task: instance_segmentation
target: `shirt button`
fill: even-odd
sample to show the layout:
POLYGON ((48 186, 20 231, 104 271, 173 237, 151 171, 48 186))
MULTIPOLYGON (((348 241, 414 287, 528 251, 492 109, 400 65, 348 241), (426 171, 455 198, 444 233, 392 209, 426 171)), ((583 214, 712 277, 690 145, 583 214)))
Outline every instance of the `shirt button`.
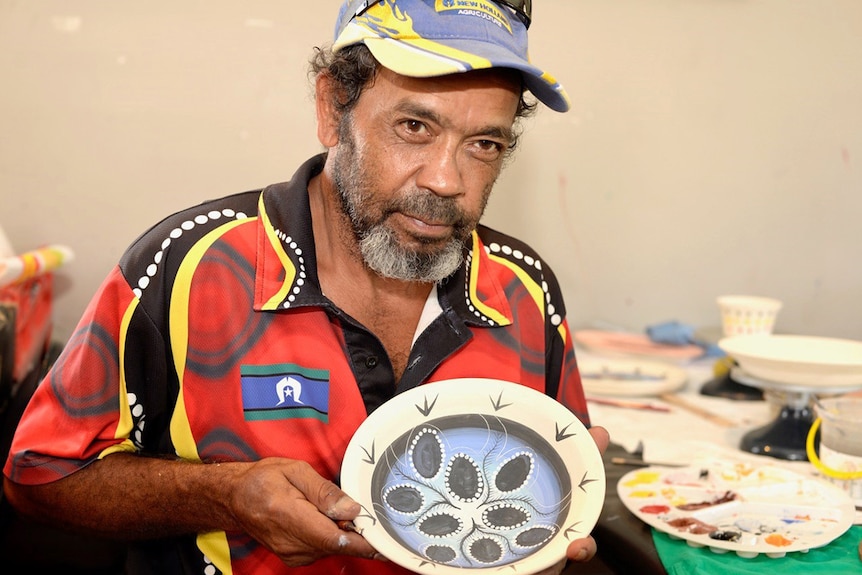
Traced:
POLYGON ((370 369, 375 368, 378 363, 378 359, 374 356, 370 356, 366 358, 365 363, 366 367, 370 369))

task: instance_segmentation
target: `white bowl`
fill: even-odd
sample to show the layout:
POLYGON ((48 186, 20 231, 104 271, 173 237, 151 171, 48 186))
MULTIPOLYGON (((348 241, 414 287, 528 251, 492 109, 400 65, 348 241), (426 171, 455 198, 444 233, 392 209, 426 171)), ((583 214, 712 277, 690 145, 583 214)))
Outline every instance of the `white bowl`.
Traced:
POLYGON ((719 347, 735 360, 744 371, 752 376, 777 383, 810 387, 845 387, 849 388, 862 387, 862 341, 808 336, 759 334, 725 337, 718 342, 719 347))

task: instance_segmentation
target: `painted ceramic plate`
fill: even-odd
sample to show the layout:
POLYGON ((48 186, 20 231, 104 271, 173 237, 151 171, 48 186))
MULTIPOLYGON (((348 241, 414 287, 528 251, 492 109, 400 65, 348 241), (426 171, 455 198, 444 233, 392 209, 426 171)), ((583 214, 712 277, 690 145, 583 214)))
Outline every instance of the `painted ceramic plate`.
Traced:
POLYGON ((351 439, 344 459, 341 476, 341 488, 362 505, 363 510, 353 523, 372 545, 387 558, 414 572, 441 575, 467 570, 533 574, 562 560, 569 542, 589 535, 600 514, 606 489, 602 457, 585 427, 569 410, 545 395, 518 384, 490 379, 455 379, 421 386, 394 397, 372 413, 351 439))
POLYGON ((826 545, 851 528, 855 512, 853 502, 845 492, 833 486, 779 467, 768 466, 756 467, 746 463, 716 462, 705 467, 672 468, 650 467, 632 471, 622 477, 617 486, 621 500, 632 513, 651 526, 676 538, 684 539, 690 546, 707 548, 716 553, 734 552, 741 557, 752 557, 762 554, 772 557, 782 557, 790 552, 800 552, 826 545))
POLYGON ((584 390, 588 394, 634 396, 657 395, 674 392, 686 384, 688 377, 687 372, 679 367, 660 362, 618 359, 591 358, 579 359, 578 364, 584 390))

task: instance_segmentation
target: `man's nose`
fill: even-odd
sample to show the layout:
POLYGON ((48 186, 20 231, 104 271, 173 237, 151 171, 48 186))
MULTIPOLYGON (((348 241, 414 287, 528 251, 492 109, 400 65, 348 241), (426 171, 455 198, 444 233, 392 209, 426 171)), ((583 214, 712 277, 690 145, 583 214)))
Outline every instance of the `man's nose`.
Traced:
POLYGON ((417 175, 417 186, 427 189, 440 196, 456 196, 463 193, 464 184, 462 168, 462 160, 459 156, 458 147, 452 143, 440 142, 423 152, 421 168, 417 175))

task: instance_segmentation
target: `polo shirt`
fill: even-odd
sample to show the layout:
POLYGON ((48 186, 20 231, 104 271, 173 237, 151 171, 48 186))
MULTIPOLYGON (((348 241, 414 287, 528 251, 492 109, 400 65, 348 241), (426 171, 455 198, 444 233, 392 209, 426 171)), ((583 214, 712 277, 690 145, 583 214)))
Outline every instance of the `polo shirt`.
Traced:
MULTIPOLYGON (((528 245, 481 225, 473 234, 460 269, 438 284, 400 382, 396 382, 385 350, 375 336, 324 296, 318 280, 307 183, 323 169, 323 155, 305 162, 290 181, 202 203, 165 219, 141 235, 128 249, 96 293, 57 362, 36 391, 18 427, 4 471, 16 483, 40 484, 58 480, 116 451, 174 455, 193 461, 255 461, 269 456, 306 460, 323 476, 338 482, 341 461, 352 434, 370 413, 393 395, 420 385, 453 378, 493 378, 517 382, 555 397, 590 425, 559 285, 549 268, 528 245)), ((130 573, 325 573, 380 574, 405 572, 395 564, 332 556, 305 568, 289 568, 250 537, 220 532, 132 544, 129 561, 130 573)))

